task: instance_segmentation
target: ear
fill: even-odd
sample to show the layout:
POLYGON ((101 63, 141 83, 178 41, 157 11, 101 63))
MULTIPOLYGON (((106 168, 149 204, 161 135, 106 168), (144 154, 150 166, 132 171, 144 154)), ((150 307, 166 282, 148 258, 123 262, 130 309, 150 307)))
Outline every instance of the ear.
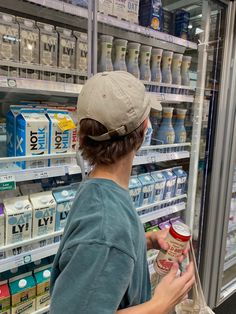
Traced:
POLYGON ((143 123, 144 127, 144 135, 146 131, 148 127, 148 125, 149 117, 147 117, 144 121, 143 123))

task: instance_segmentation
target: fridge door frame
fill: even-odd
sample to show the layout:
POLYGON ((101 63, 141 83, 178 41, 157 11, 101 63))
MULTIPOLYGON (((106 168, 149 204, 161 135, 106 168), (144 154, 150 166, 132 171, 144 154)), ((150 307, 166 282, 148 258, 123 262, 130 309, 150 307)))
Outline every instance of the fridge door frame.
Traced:
POLYGON ((207 218, 204 225, 204 229, 200 237, 200 255, 201 259, 200 272, 205 296, 209 305, 213 308, 224 301, 220 299, 224 259, 228 224, 229 210, 226 206, 230 201, 229 196, 232 191, 230 183, 232 183, 232 172, 231 177, 229 172, 232 168, 232 158, 231 154, 232 142, 232 135, 234 130, 235 110, 234 98, 235 94, 235 87, 232 87, 234 75, 233 70, 236 74, 236 62, 231 62, 236 59, 235 46, 235 34, 234 29, 236 6, 236 2, 230 2, 227 9, 226 17, 227 23, 226 28, 224 48, 221 78, 221 89, 219 97, 218 109, 213 157, 212 171, 208 203, 207 218))

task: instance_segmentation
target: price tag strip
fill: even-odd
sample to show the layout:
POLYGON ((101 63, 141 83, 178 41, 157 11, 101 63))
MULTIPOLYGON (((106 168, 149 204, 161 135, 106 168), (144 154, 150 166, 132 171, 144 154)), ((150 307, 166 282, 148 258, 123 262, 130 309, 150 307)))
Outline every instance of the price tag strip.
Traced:
POLYGON ((0 191, 13 190, 17 189, 16 188, 16 183, 15 176, 13 175, 1 175, 0 178, 0 191))

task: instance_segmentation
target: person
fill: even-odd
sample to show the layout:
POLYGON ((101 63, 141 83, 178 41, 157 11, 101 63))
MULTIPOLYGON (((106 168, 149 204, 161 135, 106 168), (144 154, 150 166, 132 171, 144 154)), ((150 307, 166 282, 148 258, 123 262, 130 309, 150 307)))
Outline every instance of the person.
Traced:
POLYGON ((184 298, 194 282, 194 270, 191 262, 183 276, 177 277, 178 264, 174 264, 169 273, 164 277, 156 288, 151 298, 151 292, 146 253, 147 248, 160 248, 167 249, 169 245, 165 242, 166 230, 145 235, 143 226, 133 205, 128 190, 129 180, 135 155, 142 144, 147 127, 150 108, 161 109, 159 104, 150 100, 142 83, 127 72, 116 71, 100 73, 89 79, 83 88, 78 101, 79 131, 80 149, 83 157, 92 165, 92 169, 87 179, 81 183, 77 195, 70 211, 65 231, 53 264, 51 282, 52 293, 50 310, 51 314, 69 313, 86 314, 167 314, 184 298))

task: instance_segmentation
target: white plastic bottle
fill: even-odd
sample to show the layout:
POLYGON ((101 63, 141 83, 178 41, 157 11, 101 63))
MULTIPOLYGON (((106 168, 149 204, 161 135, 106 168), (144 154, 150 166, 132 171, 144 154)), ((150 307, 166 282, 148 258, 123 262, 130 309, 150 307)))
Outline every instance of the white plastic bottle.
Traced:
POLYGON ((141 45, 138 43, 133 42, 129 42, 127 46, 127 71, 139 79, 140 77, 140 73, 138 61, 139 60, 140 48, 141 45))
MULTIPOLYGON (((181 67, 183 56, 182 54, 175 53, 173 54, 172 67, 172 84, 179 85, 181 85, 181 67)), ((173 92, 177 94, 179 93, 179 88, 174 88, 173 92)))
POLYGON ((111 56, 113 40, 113 37, 111 36, 105 35, 101 35, 100 38, 100 59, 98 65, 98 70, 99 72, 108 71, 113 71, 113 68, 111 56))
POLYGON ((190 86, 189 67, 190 69, 191 61, 192 57, 190 56, 183 56, 181 69, 182 85, 189 86, 190 86))
MULTIPOLYGON (((163 51, 162 58, 162 82, 168 84, 172 84, 172 78, 171 67, 173 55, 173 52, 171 51, 163 51)), ((163 90, 166 92, 169 92, 169 88, 167 88, 163 90)))
MULTIPOLYGON (((154 48, 152 49, 151 62, 151 81, 158 83, 161 83, 162 79, 161 66, 161 61, 163 50, 163 49, 154 48)), ((154 86, 152 87, 155 87, 151 90, 154 92, 158 92, 160 91, 160 87, 154 86)))
POLYGON ((115 57, 114 66, 113 64, 114 70, 127 71, 126 63, 125 61, 127 46, 128 41, 127 40, 119 39, 115 39, 114 41, 115 57))
POLYGON ((152 47, 150 46, 142 45, 140 51, 140 79, 146 81, 151 81, 151 76, 150 63, 152 47))

